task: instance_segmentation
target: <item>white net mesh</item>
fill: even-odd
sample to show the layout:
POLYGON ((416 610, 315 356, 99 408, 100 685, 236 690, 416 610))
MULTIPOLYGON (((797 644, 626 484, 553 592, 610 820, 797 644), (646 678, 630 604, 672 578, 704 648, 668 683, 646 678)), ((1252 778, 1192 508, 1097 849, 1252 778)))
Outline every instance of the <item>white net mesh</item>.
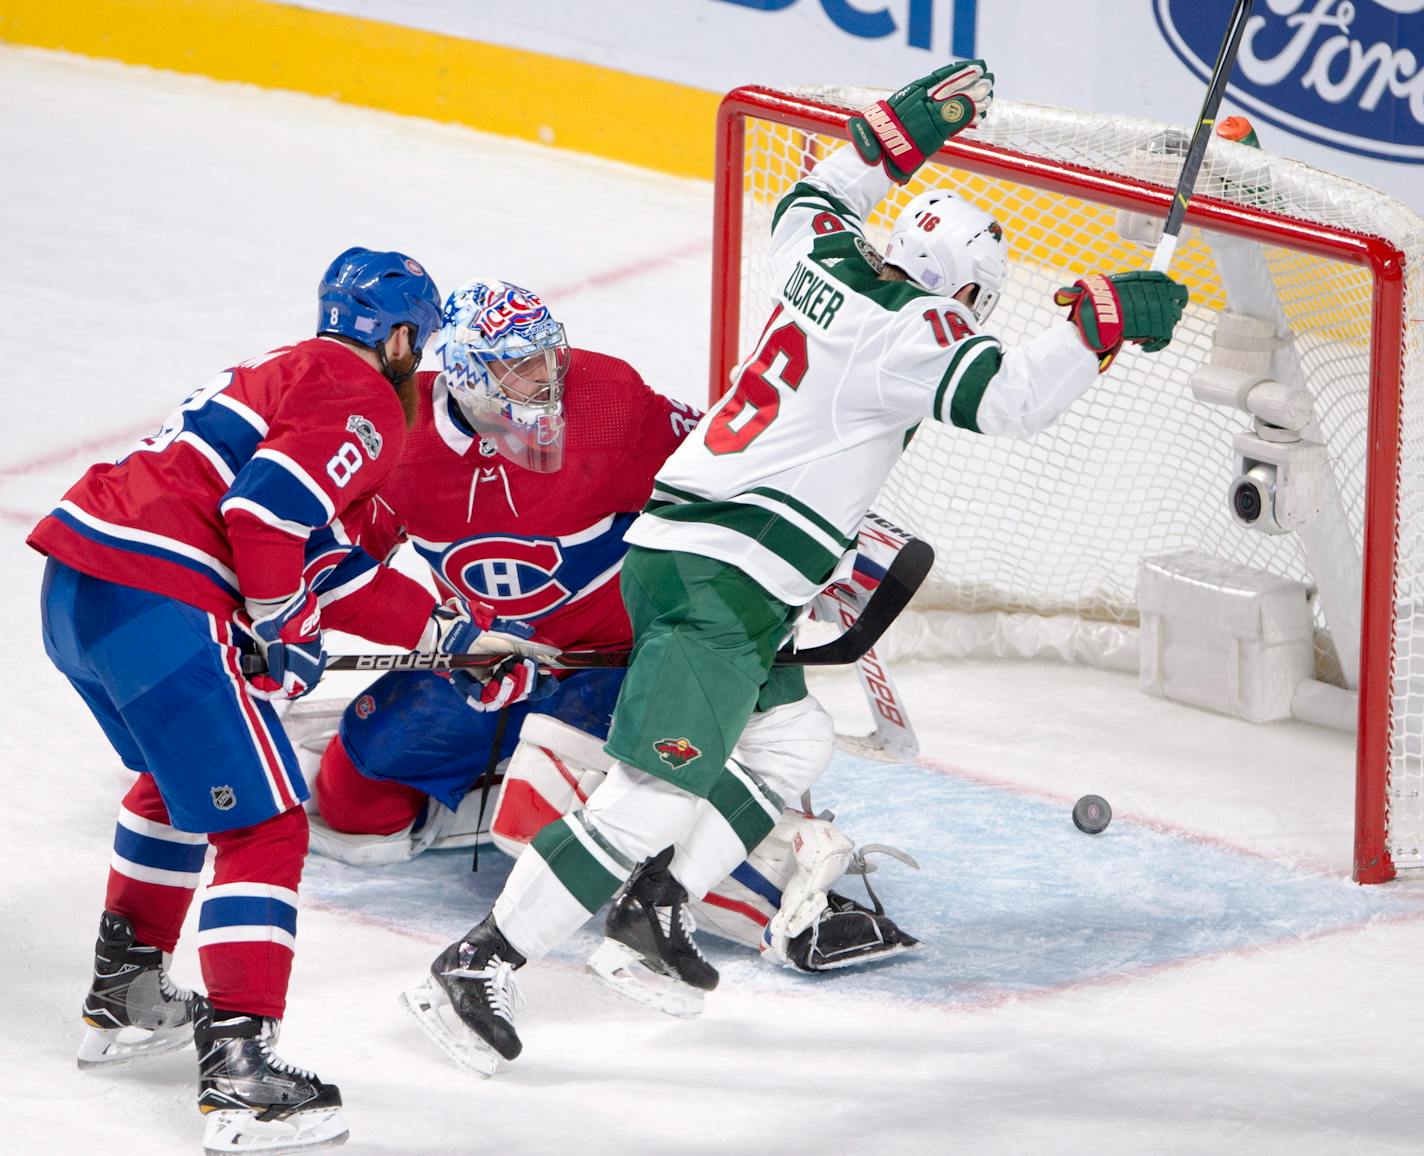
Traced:
MULTIPOLYGON (((1192 289, 1192 303, 1169 349, 1152 357, 1129 348, 1092 392, 1030 443, 1001 441, 926 422, 888 482, 877 509, 935 545, 938 559, 922 604, 966 614, 1062 615, 1072 622, 1133 627, 1137 621, 1135 586, 1139 559, 1190 548, 1308 583, 1316 582, 1300 534, 1268 535, 1241 527, 1232 519, 1226 496, 1234 471, 1232 436, 1252 428, 1245 413, 1196 401, 1187 380, 1210 354, 1217 316, 1226 303, 1289 326, 1294 344, 1281 361, 1312 396, 1317 436, 1328 448, 1340 501, 1339 563, 1357 584, 1365 521, 1372 308, 1376 286, 1371 270, 1273 243, 1244 242, 1186 229, 1172 271, 1192 289)), ((1214 139, 1198 180, 1197 193, 1319 225, 1385 238, 1405 253, 1406 296, 1401 427, 1375 431, 1375 451, 1399 435, 1400 499, 1396 545, 1375 542, 1376 550, 1396 549, 1389 804, 1390 852, 1398 869, 1424 868, 1424 508, 1424 219, 1375 190, 1239 144, 1214 139)), ((948 184, 1001 221, 1011 245, 1012 275, 988 327, 1009 345, 1037 334, 1055 315, 1052 290, 1085 273, 1146 267, 1149 249, 1121 237, 1117 211, 1094 200, 928 165, 911 184, 886 200, 869 223, 870 239, 882 242, 900 205, 928 185, 948 184)), ((1177 131, 1163 124, 999 101, 974 139, 1026 156, 1171 186, 1182 162, 1163 143, 1177 131)), ((778 198, 839 140, 793 129, 769 116, 747 120, 741 253, 741 317, 722 320, 738 327, 740 346, 762 325, 771 291, 763 262, 770 215, 778 198)), ((1342 681, 1326 607, 1317 606, 1317 678, 1342 681)), ((808 89, 798 94, 852 110, 881 95, 861 89, 808 89)), ((1335 618, 1357 632, 1356 607, 1335 618)))

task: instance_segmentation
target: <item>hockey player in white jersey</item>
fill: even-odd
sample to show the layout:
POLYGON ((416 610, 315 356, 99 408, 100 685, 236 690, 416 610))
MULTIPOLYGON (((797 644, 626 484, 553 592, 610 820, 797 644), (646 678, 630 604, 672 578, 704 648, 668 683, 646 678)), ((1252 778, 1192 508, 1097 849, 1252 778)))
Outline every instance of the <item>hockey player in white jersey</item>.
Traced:
MULTIPOLYGON (((945 190, 922 194, 901 212, 883 258, 864 239, 861 223, 886 191, 886 177, 903 184, 952 134, 984 117, 992 98, 992 76, 978 60, 938 69, 851 120, 852 143, 831 154, 781 200, 774 217, 770 252, 777 295, 769 322, 725 395, 659 471, 652 500, 630 530, 621 586, 637 643, 605 749, 615 762, 583 808, 545 827, 518 861, 490 915, 435 959, 425 986, 405 999, 427 1030, 456 1059, 485 1073, 520 1054, 513 971, 559 944, 616 892, 638 865, 654 859, 655 887, 640 872, 626 893, 671 954, 679 949, 687 894, 700 895, 741 861, 830 760, 830 717, 807 693, 800 668, 772 664, 803 605, 848 568, 856 530, 916 425, 927 417, 986 435, 1029 437, 1086 392, 1127 340, 1153 352, 1166 346, 1188 297, 1185 288, 1156 272, 1085 276, 1054 298, 1070 312, 1030 342, 1011 348, 982 333, 1007 273, 1005 239, 997 222, 945 190)), ((782 951, 828 902, 818 876, 835 865, 813 847, 782 903, 769 950, 782 951)), ((629 939, 621 923, 607 929, 615 943, 629 939)))

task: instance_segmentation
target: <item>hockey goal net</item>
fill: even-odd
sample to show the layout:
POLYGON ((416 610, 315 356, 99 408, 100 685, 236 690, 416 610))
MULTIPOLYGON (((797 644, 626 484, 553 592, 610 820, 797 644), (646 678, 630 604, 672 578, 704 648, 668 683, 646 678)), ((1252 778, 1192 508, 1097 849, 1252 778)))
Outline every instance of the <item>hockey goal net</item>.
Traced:
MULTIPOLYGON (((1030 442, 1005 442, 925 423, 888 482, 876 508, 937 547, 935 569, 920 600, 916 652, 925 655, 1017 653, 1137 669, 1137 572, 1141 560, 1191 549, 1332 592, 1314 605, 1315 682, 1358 730, 1355 878, 1369 883, 1424 870, 1424 220, 1371 188, 1220 138, 1209 149, 1172 272, 1191 287, 1192 303, 1169 350, 1150 358, 1129 349, 1089 397, 1030 442), (1282 341, 1273 373, 1308 391, 1313 415, 1305 433, 1328 449, 1331 516, 1307 533, 1266 534, 1237 524, 1226 499, 1237 469, 1232 438, 1253 428, 1245 411, 1196 399, 1189 381, 1211 355, 1219 317, 1226 308, 1270 321, 1282 341)), ((987 123, 953 141, 909 186, 886 199, 866 228, 882 244, 899 205, 929 184, 948 183, 999 219, 1010 241, 1013 272, 988 328, 1009 344, 1032 337, 1052 319, 1051 291, 1087 272, 1145 268, 1151 256, 1142 236, 1165 217, 1180 162, 1180 134, 1160 123, 997 101, 987 123)), ((846 119, 880 94, 866 89, 742 89, 723 100, 718 128, 711 393, 720 396, 741 353, 763 324, 771 293, 764 251, 775 201, 846 136, 846 119)))

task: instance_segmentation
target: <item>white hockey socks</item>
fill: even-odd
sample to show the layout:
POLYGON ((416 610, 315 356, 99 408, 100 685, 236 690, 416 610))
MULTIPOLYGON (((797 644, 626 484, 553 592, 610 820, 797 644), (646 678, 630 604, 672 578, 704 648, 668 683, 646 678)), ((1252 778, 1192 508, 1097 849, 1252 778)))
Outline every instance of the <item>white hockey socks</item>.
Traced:
POLYGON ((693 795, 634 768, 615 762, 605 781, 590 796, 585 807, 545 826, 530 844, 531 851, 520 856, 493 910, 495 922, 510 943, 528 958, 539 958, 569 937, 621 887, 635 866, 683 838, 693 823, 700 801, 693 795))

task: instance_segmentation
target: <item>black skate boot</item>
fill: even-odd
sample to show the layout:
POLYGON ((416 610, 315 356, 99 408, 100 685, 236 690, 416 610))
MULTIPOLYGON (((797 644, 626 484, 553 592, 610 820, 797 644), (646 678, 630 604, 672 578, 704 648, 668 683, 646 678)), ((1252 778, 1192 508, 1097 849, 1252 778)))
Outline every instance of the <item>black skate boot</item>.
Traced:
POLYGON ((107 1066, 176 1050, 191 1041, 195 995, 174 985, 167 974, 163 953, 156 947, 136 943, 129 919, 107 911, 102 915, 95 955, 93 982, 84 1002, 82 1014, 87 1030, 76 1060, 81 1070, 107 1066))
POLYGON ((206 1116, 205 1151, 212 1156, 224 1153, 285 1153, 344 1144, 349 1133, 340 1115, 342 1100, 338 1087, 321 1081, 314 1073, 289 1065, 273 1053, 280 1025, 278 1021, 234 1012, 215 1011, 206 999, 198 998, 194 1037, 199 1059, 199 1110, 206 1116))
POLYGON ((491 915, 442 952, 431 965, 430 976, 422 985, 403 994, 400 1000, 427 1032, 455 1061, 485 1076, 494 1074, 500 1060, 513 1061, 523 1048, 514 1026, 514 1017, 523 1007, 523 1000, 512 973, 527 960, 503 938, 491 915))
POLYGON ((716 969, 704 958, 691 935, 696 926, 688 906, 688 894, 668 869, 673 853, 670 848, 637 867, 620 895, 615 899, 606 918, 604 942, 588 961, 588 969, 604 982, 635 1001, 676 1016, 691 1017, 701 1013, 704 992, 715 989, 719 979, 716 969))

